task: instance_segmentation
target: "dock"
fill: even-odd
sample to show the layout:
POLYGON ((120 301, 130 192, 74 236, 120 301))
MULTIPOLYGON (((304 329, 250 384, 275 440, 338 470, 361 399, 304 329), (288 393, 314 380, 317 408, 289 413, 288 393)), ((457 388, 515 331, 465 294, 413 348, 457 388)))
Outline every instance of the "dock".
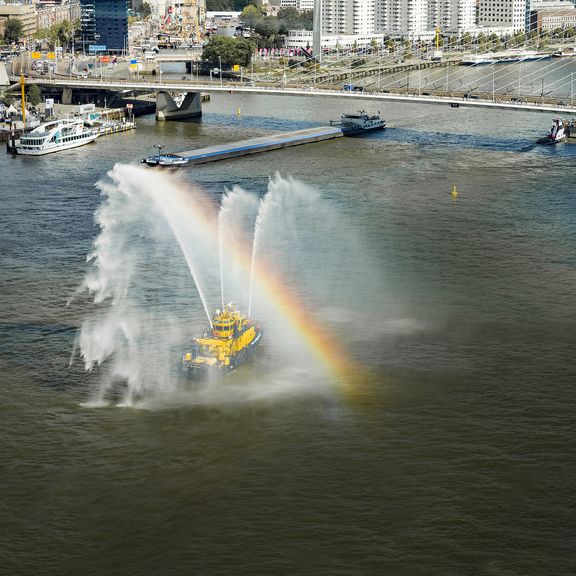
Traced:
POLYGON ((323 141, 341 137, 345 134, 340 128, 329 126, 323 126, 284 133, 276 135, 255 138, 229 143, 175 153, 153 156, 142 161, 150 165, 162 165, 166 166, 182 164, 198 164, 211 162, 253 154, 305 144, 323 141))

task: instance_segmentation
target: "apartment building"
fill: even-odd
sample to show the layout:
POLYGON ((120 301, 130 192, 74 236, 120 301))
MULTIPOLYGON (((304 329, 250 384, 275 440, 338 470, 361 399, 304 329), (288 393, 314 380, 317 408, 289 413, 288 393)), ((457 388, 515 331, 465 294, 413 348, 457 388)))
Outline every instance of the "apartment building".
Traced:
POLYGON ((463 31, 476 27, 476 8, 477 0, 375 0, 376 4, 375 11, 375 31, 382 32, 416 35, 439 28, 443 31, 463 31))
POLYGON ((10 18, 18 19, 22 24, 22 37, 27 40, 31 39, 37 30, 37 17, 36 6, 33 4, 7 4, 3 5, 0 5, 0 19, 4 20, 10 18))

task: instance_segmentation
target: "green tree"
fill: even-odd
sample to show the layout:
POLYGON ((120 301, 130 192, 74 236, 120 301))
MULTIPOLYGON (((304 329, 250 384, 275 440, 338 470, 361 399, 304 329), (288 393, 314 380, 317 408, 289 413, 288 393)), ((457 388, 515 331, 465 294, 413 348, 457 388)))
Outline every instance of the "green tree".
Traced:
POLYGON ((257 21, 254 27, 255 32, 261 36, 265 38, 270 39, 277 35, 279 31, 279 22, 277 18, 273 16, 267 16, 262 18, 257 21))
POLYGON ((142 18, 145 18, 151 15, 152 13, 152 11, 149 3, 148 2, 144 2, 142 6, 142 18))
POLYGON ((202 61, 209 66, 219 66, 221 61, 223 67, 230 67, 236 64, 246 67, 250 64, 255 45, 249 40, 242 38, 236 38, 217 36, 211 38, 203 48, 202 61))
POLYGON ((23 26, 21 21, 17 19, 13 18, 8 18, 5 25, 4 40, 5 44, 9 44, 18 42, 22 35, 23 31, 23 26))
POLYGON ((0 99, 5 105, 7 107, 9 107, 14 103, 15 99, 14 95, 10 92, 6 91, 0 99))
POLYGON ((206 11, 234 11, 234 0, 206 0, 206 11))
POLYGON ((255 5, 250 4, 242 10, 240 17, 241 23, 247 27, 254 28, 256 24, 262 17, 262 13, 255 5))
POLYGON ((59 24, 56 31, 56 35, 59 42, 61 46, 65 47, 69 46, 74 36, 74 29, 72 24, 70 20, 65 20, 59 24))
POLYGON ((32 106, 36 106, 42 101, 40 88, 35 84, 31 84, 27 89, 27 100, 32 106))

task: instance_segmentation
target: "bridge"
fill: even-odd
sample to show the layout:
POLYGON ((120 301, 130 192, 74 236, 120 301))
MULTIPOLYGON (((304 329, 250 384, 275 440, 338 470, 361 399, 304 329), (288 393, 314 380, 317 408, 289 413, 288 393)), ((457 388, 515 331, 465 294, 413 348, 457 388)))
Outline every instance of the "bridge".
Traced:
MULTIPOLYGON (((434 90, 425 94, 419 93, 414 89, 379 91, 375 89, 363 91, 355 91, 317 86, 306 87, 263 85, 243 85, 237 82, 224 82, 215 83, 175 80, 154 82, 146 80, 107 80, 56 78, 27 78, 26 83, 57 87, 70 90, 77 89, 89 89, 144 93, 189 93, 254 94, 276 96, 316 97, 321 98, 329 97, 352 101, 357 104, 363 102, 397 102, 464 107, 516 110, 564 114, 576 114, 576 106, 566 101, 558 101, 557 97, 528 98, 477 91, 473 94, 461 91, 452 91, 434 90)), ((19 81, 15 76, 10 80, 19 81)))
MULTIPOLYGON (((505 63, 505 51, 499 54, 480 52, 477 46, 460 47, 444 54, 440 62, 423 59, 424 53, 412 54, 378 51, 368 56, 359 56, 357 52, 337 53, 324 57, 321 64, 312 58, 296 62, 278 61, 267 70, 270 61, 261 62, 238 75, 232 73, 209 79, 192 73, 176 79, 167 79, 161 72, 154 77, 136 77, 126 71, 124 77, 111 77, 103 68, 95 71, 101 77, 73 78, 73 65, 69 64, 65 75, 28 77, 25 82, 63 88, 63 103, 72 102, 73 90, 89 89, 125 93, 156 93, 157 115, 161 120, 198 116, 202 113, 200 93, 255 94, 277 96, 336 98, 355 102, 355 107, 364 102, 395 102, 489 109, 518 110, 572 115, 576 113, 576 97, 574 78, 576 74, 576 44, 572 46, 572 57, 551 58, 557 47, 539 52, 532 43, 515 49, 536 62, 505 63), (483 55, 492 63, 488 66, 462 66, 470 56, 478 57, 483 55), (174 93, 186 95, 175 99, 174 93)), ((156 62, 190 61, 194 54, 162 54, 156 62)), ((16 82, 20 79, 13 75, 10 80, 16 82)), ((538 38, 529 41, 540 42, 538 38)))

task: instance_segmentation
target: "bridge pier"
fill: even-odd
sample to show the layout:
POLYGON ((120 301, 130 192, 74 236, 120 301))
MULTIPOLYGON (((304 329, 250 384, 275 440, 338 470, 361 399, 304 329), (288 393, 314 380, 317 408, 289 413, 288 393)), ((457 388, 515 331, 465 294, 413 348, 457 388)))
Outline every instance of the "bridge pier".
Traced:
POLYGON ((72 88, 68 87, 64 87, 62 93, 62 95, 61 100, 62 104, 68 104, 66 105, 72 104, 72 100, 73 94, 72 88))
POLYGON ((198 92, 186 92, 184 97, 181 103, 176 103, 170 93, 164 91, 159 91, 156 96, 156 120, 175 120, 198 117, 202 116, 201 99, 201 94, 198 92))

